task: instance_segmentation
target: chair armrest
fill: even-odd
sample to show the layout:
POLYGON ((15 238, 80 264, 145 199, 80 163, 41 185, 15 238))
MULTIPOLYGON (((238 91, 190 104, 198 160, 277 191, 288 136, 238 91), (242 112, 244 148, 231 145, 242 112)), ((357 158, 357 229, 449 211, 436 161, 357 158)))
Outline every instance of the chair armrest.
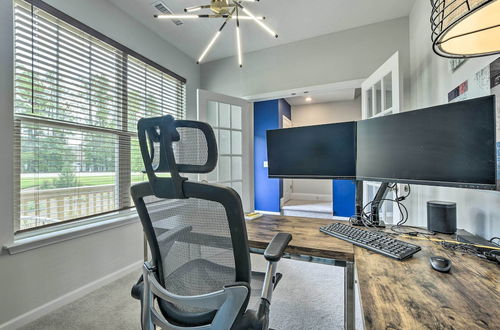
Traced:
POLYGON ((288 233, 277 233, 267 247, 264 253, 265 260, 272 262, 276 262, 280 260, 282 256, 285 249, 292 238, 292 235, 288 233))

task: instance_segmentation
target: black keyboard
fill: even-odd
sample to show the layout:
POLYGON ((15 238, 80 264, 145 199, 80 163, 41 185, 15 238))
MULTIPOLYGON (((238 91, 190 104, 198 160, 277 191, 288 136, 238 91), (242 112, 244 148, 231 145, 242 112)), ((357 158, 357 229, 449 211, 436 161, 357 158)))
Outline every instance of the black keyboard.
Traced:
POLYGON ((421 250, 419 246, 394 239, 382 233, 370 231, 353 227, 349 225, 338 223, 334 223, 329 225, 320 227, 320 231, 327 234, 349 242, 353 244, 395 259, 402 260, 410 257, 417 252, 421 250))

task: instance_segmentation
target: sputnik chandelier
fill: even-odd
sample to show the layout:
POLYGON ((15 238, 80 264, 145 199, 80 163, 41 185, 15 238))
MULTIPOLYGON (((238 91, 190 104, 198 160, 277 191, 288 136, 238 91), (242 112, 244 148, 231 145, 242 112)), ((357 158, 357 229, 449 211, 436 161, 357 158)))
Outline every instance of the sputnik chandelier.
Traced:
POLYGON ((170 14, 154 15, 155 18, 162 19, 185 19, 208 18, 223 18, 224 22, 208 44, 197 61, 198 64, 201 63, 220 35, 224 28, 230 20, 236 20, 236 41, 239 67, 243 66, 242 57, 242 50, 240 32, 240 20, 252 20, 274 37, 277 38, 278 36, 270 27, 263 22, 265 17, 256 16, 241 4, 247 2, 255 2, 260 0, 211 0, 210 4, 184 8, 185 14, 180 15, 176 14, 170 14), (193 14, 191 13, 206 9, 210 10, 210 14, 193 14), (240 12, 244 13, 246 15, 240 15, 240 12))

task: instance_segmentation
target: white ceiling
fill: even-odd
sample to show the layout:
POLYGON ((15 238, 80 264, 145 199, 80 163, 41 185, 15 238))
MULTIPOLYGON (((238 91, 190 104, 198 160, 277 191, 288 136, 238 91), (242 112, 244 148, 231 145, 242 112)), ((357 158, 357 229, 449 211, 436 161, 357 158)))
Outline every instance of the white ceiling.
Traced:
POLYGON ((309 104, 324 103, 330 102, 343 101, 354 100, 355 96, 355 88, 349 88, 351 89, 333 90, 328 92, 324 92, 314 93, 315 92, 301 93, 298 95, 285 98, 289 104, 293 106, 309 104), (311 98, 311 101, 306 101, 307 96, 311 98))
MULTIPOLYGON (((278 39, 273 38, 252 21, 239 22, 241 26, 243 51, 248 52, 262 49, 356 27, 401 17, 407 16, 411 10, 414 0, 262 0, 258 2, 243 4, 256 15, 266 16, 266 23, 272 27, 279 35, 278 39)), ((184 25, 176 26, 172 21, 154 19, 152 15, 160 13, 152 5, 156 0, 108 0, 120 8, 191 57, 197 59, 212 37, 222 24, 222 19, 184 19, 184 25)), ((209 61, 235 55, 236 49, 235 23, 231 22, 224 30, 214 47, 206 57, 205 61, 209 61)), ((175 13, 182 14, 185 7, 209 3, 209 0, 161 0, 175 13)))

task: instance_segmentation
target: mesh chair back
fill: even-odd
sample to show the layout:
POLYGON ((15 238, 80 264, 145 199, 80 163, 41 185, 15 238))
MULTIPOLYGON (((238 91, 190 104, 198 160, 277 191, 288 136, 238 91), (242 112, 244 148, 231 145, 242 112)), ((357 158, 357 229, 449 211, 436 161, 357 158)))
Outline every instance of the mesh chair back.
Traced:
POLYGON ((173 142, 173 146, 175 161, 178 167, 185 168, 183 167, 192 165, 197 166, 204 166, 208 161, 208 144, 204 133, 197 128, 189 127, 178 127, 177 130, 179 134, 179 140, 173 142))
MULTIPOLYGON (((240 196, 231 188, 197 182, 180 178, 182 191, 174 198, 159 198, 150 182, 141 183, 132 187, 132 195, 144 229, 152 254, 152 260, 157 269, 158 280, 169 292, 183 296, 201 295, 221 290, 224 286, 239 282, 250 283, 250 262, 247 238, 240 196)), ((175 163, 158 165, 171 169, 176 167, 179 172, 196 173, 205 173, 215 167, 217 153, 210 144, 215 142, 212 129, 208 124, 184 121, 175 121, 170 129, 175 131, 170 145, 162 145, 160 137, 160 148, 171 148, 175 163)), ((161 301, 160 306, 165 315, 179 323, 188 325, 209 323, 216 312, 208 309, 194 309, 161 301)), ((164 183, 177 179, 173 176, 169 178, 161 177, 164 183)), ((152 162, 154 157, 147 159, 152 162)), ((165 130, 159 134, 166 134, 165 130)))

